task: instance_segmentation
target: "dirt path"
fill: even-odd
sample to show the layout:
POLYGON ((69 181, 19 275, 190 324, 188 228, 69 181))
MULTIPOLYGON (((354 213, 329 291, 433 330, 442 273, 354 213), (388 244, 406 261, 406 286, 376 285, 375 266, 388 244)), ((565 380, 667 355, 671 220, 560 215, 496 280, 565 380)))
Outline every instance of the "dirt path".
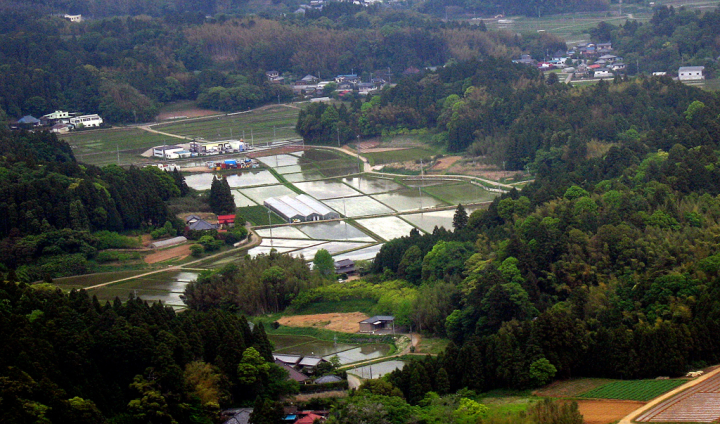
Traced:
POLYGON ((138 126, 139 129, 149 132, 175 138, 186 140, 192 140, 192 138, 187 137, 169 133, 152 129, 151 126, 156 124, 147 124, 149 125, 138 126))
POLYGON ((713 370, 700 377, 690 381, 683 385, 678 387, 663 395, 656 398, 648 403, 644 406, 632 412, 620 420, 617 424, 630 424, 634 422, 633 419, 648 411, 657 405, 681 392, 699 384, 719 374, 720 374, 720 367, 718 367, 713 370))

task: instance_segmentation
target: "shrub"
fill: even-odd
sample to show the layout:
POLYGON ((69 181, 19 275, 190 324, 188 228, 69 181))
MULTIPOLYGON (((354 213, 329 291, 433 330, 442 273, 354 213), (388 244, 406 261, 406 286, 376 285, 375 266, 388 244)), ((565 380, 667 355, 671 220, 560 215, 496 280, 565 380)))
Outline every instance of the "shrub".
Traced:
POLYGON ((202 245, 196 244, 190 246, 191 255, 194 257, 201 257, 205 250, 202 245))

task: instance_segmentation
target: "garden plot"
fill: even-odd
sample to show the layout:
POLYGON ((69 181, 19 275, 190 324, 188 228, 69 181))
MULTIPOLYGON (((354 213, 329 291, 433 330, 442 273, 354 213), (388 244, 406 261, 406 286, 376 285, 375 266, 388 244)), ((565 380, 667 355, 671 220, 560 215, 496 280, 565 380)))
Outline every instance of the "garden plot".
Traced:
POLYGON ((375 242, 375 240, 364 232, 356 227, 343 221, 334 221, 332 222, 324 222, 301 225, 296 227, 311 238, 319 240, 347 241, 364 242, 375 242))
POLYGON ((288 181, 293 183, 298 182, 308 181, 322 179, 326 177, 317 170, 309 169, 311 170, 304 171, 297 173, 287 174, 283 174, 283 177, 288 181))
POLYGON ((236 207, 240 207, 255 206, 256 204, 255 202, 243 195, 238 191, 238 192, 233 193, 235 204, 236 207))
POLYGON ((397 217, 392 216, 386 217, 361 219, 356 222, 373 233, 381 237, 387 241, 404 236, 408 236, 411 230, 415 228, 408 223, 397 217))
POLYGON ((347 177, 342 179, 343 182, 351 186, 357 190, 365 194, 374 194, 388 192, 402 189, 404 187, 390 179, 383 178, 371 177, 364 175, 359 175, 361 176, 347 177))
POLYGON ((270 171, 266 170, 251 170, 249 171, 241 172, 236 174, 226 175, 225 177, 228 183, 231 188, 241 188, 255 186, 278 184, 278 181, 270 171))
POLYGON ((211 173, 202 173, 200 174, 194 174, 185 176, 185 180, 188 187, 192 188, 199 191, 209 190, 211 186, 212 181, 215 175, 211 173))
POLYGON ((349 259, 354 261, 363 260, 371 260, 375 258, 377 254, 380 250, 383 244, 378 244, 372 246, 350 252, 340 254, 333 257, 334 260, 337 261, 344 259, 349 259))
POLYGON ((491 202, 497 195, 497 193, 490 192, 476 185, 464 182, 453 183, 434 186, 424 188, 425 192, 454 205, 461 203, 472 203, 491 202))
POLYGON ((264 200, 273 197, 280 197, 286 195, 292 196, 298 194, 289 188, 283 185, 273 185, 269 186, 265 186, 252 188, 248 188, 239 190, 241 193, 259 204, 263 204, 264 200))
POLYGON ((400 212, 406 211, 417 210, 425 208, 430 208, 447 205, 445 203, 435 198, 419 192, 413 188, 389 193, 380 194, 372 196, 374 199, 379 201, 400 212))
POLYGON ((269 167, 274 168, 284 167, 288 166, 299 165, 300 158, 296 156, 287 154, 278 154, 280 155, 275 155, 260 157, 257 158, 257 160, 269 167))
POLYGON ((270 229, 268 228, 255 230, 260 237, 267 238, 272 236, 274 238, 301 239, 308 239, 309 237, 295 227, 291 226, 286 226, 282 227, 277 227, 270 229))
POLYGON ((320 181, 301 182, 293 184, 298 188, 311 196, 321 200, 333 198, 348 197, 362 194, 346 185, 334 180, 324 180, 320 181))
POLYGON ((385 214, 390 214, 394 212, 392 209, 375 200, 368 196, 360 196, 326 200, 323 203, 346 217, 355 217, 385 214))
POLYGON ((681 385, 688 381, 682 380, 629 380, 627 381, 615 381, 589 391, 579 396, 581 398, 615 399, 624 400, 648 401, 681 385))
POLYGON ((720 417, 720 374, 716 374, 703 381, 656 405, 636 418, 635 422, 679 422, 708 423, 718 421, 720 417))

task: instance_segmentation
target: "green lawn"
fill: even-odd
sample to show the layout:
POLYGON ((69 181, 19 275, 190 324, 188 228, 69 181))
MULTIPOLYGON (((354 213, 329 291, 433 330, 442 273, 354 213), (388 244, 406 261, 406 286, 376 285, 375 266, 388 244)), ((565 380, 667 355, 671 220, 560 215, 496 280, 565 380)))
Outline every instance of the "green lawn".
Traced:
POLYGON ((426 187, 422 190, 430 195, 439 199, 447 203, 455 205, 459 203, 474 203, 492 201, 497 195, 497 193, 490 192, 470 183, 463 182, 453 183, 426 187))
POLYGON ((259 205, 257 206, 250 206, 237 209, 240 211, 246 219, 256 226, 261 225, 278 224, 282 224, 287 222, 285 221, 273 212, 271 212, 270 217, 270 223, 268 223, 268 209, 264 206, 259 205))
POLYGON ((113 129, 81 131, 59 136, 70 144, 78 161, 97 165, 118 164, 118 149, 120 153, 120 164, 126 164, 136 163, 143 158, 138 155, 153 146, 165 144, 173 144, 183 140, 148 132, 137 128, 113 128, 113 129))
POLYGON ((610 399, 644 401, 648 401, 681 385, 686 383, 686 380, 632 380, 628 381, 618 381, 610 383, 584 393, 578 397, 582 398, 610 399))
POLYGON ((406 149, 390 151, 365 153, 361 151, 361 155, 367 157, 371 165, 387 164, 387 163, 411 161, 423 159, 428 160, 437 153, 429 148, 414 147, 406 149))
POLYGON ((244 132, 246 141, 254 140, 254 144, 262 144, 276 140, 282 140, 299 137, 294 130, 299 113, 299 108, 284 106, 272 106, 267 108, 229 116, 211 117, 171 123, 154 125, 152 128, 156 130, 188 137, 196 137, 208 140, 237 139, 242 138, 244 132))

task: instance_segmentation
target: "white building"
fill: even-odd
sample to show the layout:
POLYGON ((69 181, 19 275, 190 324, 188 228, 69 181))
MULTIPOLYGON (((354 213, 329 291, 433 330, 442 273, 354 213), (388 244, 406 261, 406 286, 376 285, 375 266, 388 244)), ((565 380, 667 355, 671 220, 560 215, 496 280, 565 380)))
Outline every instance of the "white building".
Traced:
POLYGON ((81 22, 82 20, 82 15, 80 14, 76 15, 72 15, 66 14, 62 17, 74 23, 81 22))
POLYGON ((73 125, 77 128, 81 128, 98 127, 103 124, 103 120, 100 116, 96 114, 90 115, 84 115, 70 118, 69 123, 73 125))
POLYGON ((171 159, 186 158, 191 156, 191 152, 187 151, 182 147, 173 145, 167 146, 158 146, 153 148, 153 156, 167 159, 171 159))
POLYGON ((70 116, 69 112, 61 111, 57 110, 52 113, 43 116, 42 118, 48 120, 69 120, 70 116))
POLYGON ((597 70, 593 73, 594 78, 600 79, 607 78, 614 78, 614 74, 610 71, 606 69, 602 70, 597 70))
POLYGON ((706 78, 703 76, 704 66, 690 66, 688 67, 680 67, 678 71, 678 79, 681 81, 701 80, 706 78))

